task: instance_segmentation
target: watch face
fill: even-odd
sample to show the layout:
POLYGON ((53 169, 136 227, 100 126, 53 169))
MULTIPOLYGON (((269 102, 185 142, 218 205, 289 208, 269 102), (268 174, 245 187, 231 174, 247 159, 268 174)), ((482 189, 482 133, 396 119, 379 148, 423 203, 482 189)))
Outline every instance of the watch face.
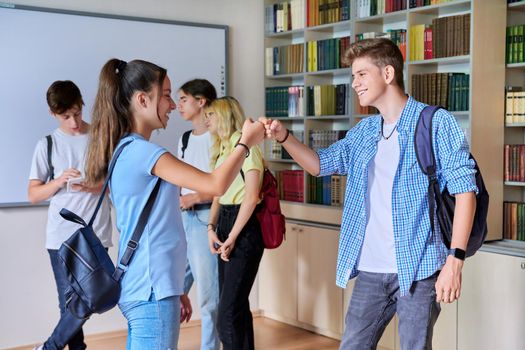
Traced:
POLYGON ((449 250, 449 255, 452 255, 457 258, 461 260, 465 260, 466 252, 463 250, 459 248, 454 248, 449 250))

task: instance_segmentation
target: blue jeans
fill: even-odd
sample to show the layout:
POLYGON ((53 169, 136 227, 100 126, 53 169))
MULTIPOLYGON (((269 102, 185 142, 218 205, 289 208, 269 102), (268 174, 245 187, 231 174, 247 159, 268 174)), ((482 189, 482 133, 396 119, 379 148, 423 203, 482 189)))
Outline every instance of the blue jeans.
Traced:
POLYGON ((128 332, 126 350, 176 350, 179 336, 180 320, 180 296, 174 296, 166 298, 160 300, 156 300, 153 291, 148 301, 137 301, 120 303, 119 307, 122 313, 127 320, 128 324, 128 332))
POLYGON ((60 312, 61 316, 59 321, 48 340, 43 345, 44 349, 49 350, 59 350, 64 349, 67 344, 70 350, 81 350, 86 349, 82 327, 86 320, 77 318, 70 313, 66 308, 65 293, 69 286, 69 285, 64 264, 60 260, 58 256, 58 250, 48 249, 48 250, 57 288, 60 312))
POLYGON ((211 253, 208 244, 207 226, 210 209, 204 209, 202 210, 190 210, 182 212, 182 217, 187 243, 187 256, 188 260, 184 284, 184 291, 188 293, 195 279, 196 282, 199 306, 201 311, 201 350, 218 350, 220 345, 219 339, 216 326, 219 300, 218 269, 217 257, 211 253))
POLYGON ((399 333, 401 349, 406 350, 432 349, 432 338, 433 328, 440 312, 440 306, 436 299, 435 285, 438 273, 423 280, 414 282, 411 287, 409 294, 401 297, 400 294, 397 274, 389 273, 373 273, 360 271, 357 278, 345 320, 345 329, 340 347, 341 350, 347 350, 354 349, 358 350, 375 349, 380 338, 386 327, 397 311, 399 321, 399 333))

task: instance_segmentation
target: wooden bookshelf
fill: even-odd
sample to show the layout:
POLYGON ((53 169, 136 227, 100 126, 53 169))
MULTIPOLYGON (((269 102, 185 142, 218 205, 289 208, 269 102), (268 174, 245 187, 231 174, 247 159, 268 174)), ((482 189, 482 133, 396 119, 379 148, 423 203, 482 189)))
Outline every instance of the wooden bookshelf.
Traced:
MULTIPOLYGON (((472 151, 481 167, 491 198, 491 206, 489 216, 489 240, 501 238, 502 218, 503 188, 502 174, 503 158, 502 154, 504 126, 501 122, 501 111, 504 107, 504 97, 500 90, 505 78, 505 68, 500 62, 504 62, 505 44, 500 38, 504 36, 507 6, 504 0, 487 1, 483 0, 457 0, 429 6, 405 9, 400 11, 364 17, 358 17, 360 1, 350 0, 350 19, 311 27, 306 26, 308 14, 305 0, 304 4, 304 27, 278 33, 265 33, 265 48, 297 44, 304 44, 303 63, 304 70, 300 73, 277 75, 265 75, 265 87, 282 86, 305 86, 304 107, 307 111, 306 87, 315 85, 336 84, 351 84, 351 68, 346 68, 312 71, 308 71, 308 42, 349 36, 352 43, 355 39, 356 34, 370 32, 382 32, 399 29, 406 30, 406 43, 407 57, 405 65, 405 85, 408 93, 412 93, 412 77, 419 74, 448 73, 454 72, 468 74, 468 110, 452 111, 454 115, 469 137, 472 151), (465 15, 470 14, 469 54, 422 60, 410 60, 410 28, 415 25, 430 25, 435 18, 465 15)), ((358 113, 357 100, 351 88, 347 94, 347 111, 345 115, 330 115, 312 116, 305 113, 304 117, 279 117, 291 130, 304 130, 304 141, 307 145, 310 131, 315 129, 328 130, 352 127, 365 116, 358 113)), ((276 169, 299 169, 296 163, 270 160, 270 166, 276 169)), ((337 212, 329 217, 340 217, 341 207, 323 208, 337 212)), ((284 2, 265 0, 265 6, 284 2)), ((523 11, 524 6, 513 4, 513 8, 523 11)), ((304 218, 311 218, 305 209, 304 218)), ((308 186, 305 175, 305 195, 308 186)), ((518 66, 525 68, 525 63, 518 66)))

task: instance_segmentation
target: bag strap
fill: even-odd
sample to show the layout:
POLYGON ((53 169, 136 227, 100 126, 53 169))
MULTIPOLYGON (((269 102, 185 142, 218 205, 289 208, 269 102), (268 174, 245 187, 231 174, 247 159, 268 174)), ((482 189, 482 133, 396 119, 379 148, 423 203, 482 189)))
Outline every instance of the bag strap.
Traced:
MULTIPOLYGON (((429 207, 429 211, 430 223, 432 232, 435 232, 435 220, 436 204, 441 207, 442 206, 440 193, 440 189, 436 174, 436 168, 437 168, 435 155, 432 142, 432 119, 437 110, 441 109, 441 106, 426 106, 421 112, 417 123, 414 138, 414 143, 417 161, 422 171, 427 177, 429 182, 427 198, 429 207)), ((446 239, 444 235, 442 236, 446 239)))
POLYGON ((189 130, 185 132, 184 133, 182 137, 182 144, 181 151, 182 155, 181 158, 184 159, 184 154, 186 149, 188 145, 190 135, 192 131, 193 130, 189 130))
POLYGON ((122 144, 114 153, 108 168, 108 172, 98 201, 94 212, 88 224, 90 226, 92 226, 99 210, 101 206, 107 190, 111 176, 117 160, 124 148, 134 140, 129 140, 122 144))
POLYGON ((52 152, 53 140, 51 135, 47 135, 46 137, 47 143, 47 160, 50 173, 48 181, 54 180, 54 168, 52 164, 52 152))
POLYGON ((127 244, 126 249, 120 261, 120 264, 116 268, 113 274, 113 276, 116 281, 120 281, 132 258, 139 244, 139 241, 147 223, 154 203, 158 194, 160 188, 161 180, 159 177, 154 188, 149 197, 144 208, 141 213, 137 224, 133 233, 130 239, 127 244))

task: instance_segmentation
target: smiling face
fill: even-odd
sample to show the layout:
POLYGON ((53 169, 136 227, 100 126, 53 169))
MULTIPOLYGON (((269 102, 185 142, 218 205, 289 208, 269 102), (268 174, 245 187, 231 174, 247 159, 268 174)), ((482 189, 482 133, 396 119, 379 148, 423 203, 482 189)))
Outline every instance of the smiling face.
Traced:
POLYGON ((53 116, 58 120, 60 129, 67 134, 76 136, 82 134, 86 132, 86 128, 85 124, 82 119, 82 108, 78 106, 75 106, 62 113, 52 113, 53 116))
POLYGON ((372 106, 377 107, 379 98, 385 93, 388 84, 384 72, 386 68, 381 68, 374 64, 370 58, 366 57, 358 57, 352 63, 352 87, 355 91, 358 97, 360 105, 364 107, 367 106, 372 106))
POLYGON ((167 75, 163 80, 161 95, 158 100, 157 109, 157 114, 158 118, 162 124, 162 126, 164 129, 167 125, 169 118, 169 114, 177 107, 174 101, 171 97, 171 82, 167 75))

